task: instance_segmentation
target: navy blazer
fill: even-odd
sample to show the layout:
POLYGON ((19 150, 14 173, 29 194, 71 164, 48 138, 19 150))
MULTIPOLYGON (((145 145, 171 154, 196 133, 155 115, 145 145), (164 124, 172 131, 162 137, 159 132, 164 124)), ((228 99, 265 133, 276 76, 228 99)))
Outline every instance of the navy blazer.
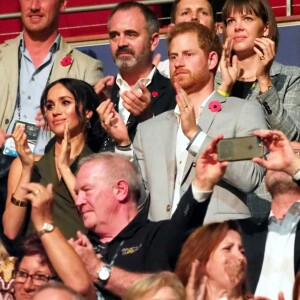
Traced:
MULTIPOLYGON (((167 111, 175 108, 176 104, 176 93, 169 79, 161 75, 157 69, 153 76, 151 83, 147 87, 147 88, 151 94, 151 105, 153 116, 155 116, 167 111)), ((130 139, 133 141, 136 131, 137 126, 142 120, 137 117, 130 115, 126 125, 127 127, 130 139)), ((104 133, 103 141, 103 145, 100 151, 114 151, 115 144, 108 134, 104 133)), ((112 88, 111 99, 114 104, 115 111, 118 111, 119 97, 119 88, 115 81, 112 88)))
MULTIPOLYGON (((253 218, 238 220, 238 224, 239 223, 242 229, 243 241, 245 252, 247 258, 248 264, 247 278, 250 291, 253 293, 255 292, 259 279, 262 268, 264 256, 266 242, 268 231, 268 217, 258 224, 253 219, 253 218)), ((295 275, 300 269, 300 221, 297 226, 296 232, 294 254, 294 267, 295 275)))

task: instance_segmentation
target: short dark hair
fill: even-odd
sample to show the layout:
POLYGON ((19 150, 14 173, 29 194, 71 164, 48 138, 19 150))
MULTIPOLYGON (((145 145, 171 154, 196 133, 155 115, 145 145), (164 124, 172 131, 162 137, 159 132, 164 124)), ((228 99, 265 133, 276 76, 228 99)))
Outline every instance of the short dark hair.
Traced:
POLYGON ((46 265, 48 265, 49 268, 53 274, 57 274, 56 273, 50 261, 42 243, 39 236, 36 234, 26 237, 21 244, 20 249, 18 252, 17 260, 14 267, 14 273, 16 273, 19 269, 21 263, 24 257, 28 256, 39 255, 41 264, 46 265))
MULTIPOLYGON (((179 3, 182 0, 174 0, 173 4, 172 4, 170 16, 171 18, 171 22, 174 23, 175 23, 176 19, 176 15, 177 7, 179 3)), ((213 6, 210 0, 206 0, 210 5, 212 13, 213 19, 216 20, 216 12, 214 4, 213 6)))
POLYGON ((86 135, 86 142, 93 151, 95 152, 99 151, 101 144, 101 137, 103 133, 98 114, 96 110, 100 103, 99 97, 98 96, 91 85, 86 82, 82 80, 70 78, 61 78, 49 84, 45 89, 41 97, 40 108, 46 121, 45 112, 45 107, 47 100, 49 90, 54 86, 58 84, 62 85, 74 96, 76 104, 75 105, 77 115, 82 126, 83 131, 86 135), (92 116, 89 120, 91 127, 87 126, 87 122, 86 113, 88 110, 93 112, 92 116), (82 107, 82 112, 80 112, 80 107, 82 107))
POLYGON ((195 33, 197 37, 199 47, 207 53, 213 52, 213 51, 217 53, 220 60, 222 49, 220 41, 218 37, 215 33, 205 26, 196 22, 184 22, 175 25, 172 27, 168 35, 167 41, 168 43, 168 50, 172 40, 178 35, 189 33, 195 33))
MULTIPOLYGON (((225 27, 227 27, 227 19, 233 11, 241 13, 245 12, 250 14, 254 14, 262 20, 264 24, 269 24, 269 33, 268 38, 274 41, 277 49, 279 37, 278 29, 275 17, 272 9, 270 5, 268 0, 227 0, 224 5, 222 11, 222 16, 225 27)), ((224 34, 226 35, 226 30, 224 30, 224 34)))
POLYGON ((122 2, 113 8, 109 16, 108 21, 108 29, 110 26, 110 22, 115 13, 119 11, 124 11, 134 9, 136 8, 140 10, 144 17, 146 22, 145 26, 150 38, 155 33, 159 33, 159 30, 160 26, 159 21, 155 13, 147 6, 141 3, 132 1, 125 1, 127 2, 122 2))

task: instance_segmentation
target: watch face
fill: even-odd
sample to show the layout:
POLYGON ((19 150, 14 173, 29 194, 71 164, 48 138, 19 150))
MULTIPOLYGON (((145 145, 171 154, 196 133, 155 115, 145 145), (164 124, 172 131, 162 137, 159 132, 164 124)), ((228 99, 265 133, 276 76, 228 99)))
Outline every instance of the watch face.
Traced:
POLYGON ((110 268, 106 266, 102 267, 99 273, 99 279, 103 281, 105 281, 109 279, 110 275, 110 268))
POLYGON ((43 227, 43 228, 46 232, 50 232, 53 231, 54 227, 54 225, 53 224, 45 223, 43 227))

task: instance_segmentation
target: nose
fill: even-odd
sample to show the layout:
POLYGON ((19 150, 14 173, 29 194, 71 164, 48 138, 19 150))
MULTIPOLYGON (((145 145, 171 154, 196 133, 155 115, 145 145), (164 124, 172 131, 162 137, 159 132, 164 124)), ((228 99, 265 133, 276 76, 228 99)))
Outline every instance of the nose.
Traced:
POLYGON ((118 42, 118 47, 120 48, 128 46, 128 41, 125 35, 123 34, 122 33, 119 37, 118 42))
POLYGON ((243 30, 243 26, 242 25, 241 20, 236 20, 235 23, 235 31, 238 31, 243 30))
POLYGON ((86 203, 85 196, 84 198, 84 193, 80 191, 79 191, 76 196, 75 203, 79 210, 80 210, 80 207, 84 204, 86 203))
POLYGON ((61 114, 61 109, 60 105, 55 105, 52 109, 51 111, 53 115, 57 115, 61 114))
POLYGON ((175 60, 174 64, 175 68, 178 68, 184 66, 184 56, 182 55, 178 55, 175 60))
POLYGON ((34 291, 36 289, 35 285, 34 285, 31 277, 29 275, 26 279, 26 280, 23 284, 23 289, 28 292, 30 291, 34 291))
POLYGON ((191 19, 191 21, 198 22, 199 20, 197 11, 193 11, 195 12, 192 12, 191 19))
POLYGON ((30 7, 31 11, 39 11, 40 9, 40 0, 33 0, 31 1, 31 5, 30 7))

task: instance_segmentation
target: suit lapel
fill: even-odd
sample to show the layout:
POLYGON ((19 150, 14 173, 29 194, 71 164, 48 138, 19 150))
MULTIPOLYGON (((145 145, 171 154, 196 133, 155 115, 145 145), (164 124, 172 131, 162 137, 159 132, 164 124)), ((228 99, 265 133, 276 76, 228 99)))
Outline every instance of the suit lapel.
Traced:
POLYGON ((1 55, 6 59, 2 59, 4 67, 6 71, 5 73, 6 73, 9 78, 8 82, 9 82, 11 87, 10 90, 10 98, 12 99, 16 99, 17 95, 18 85, 19 71, 18 60, 18 54, 20 42, 20 35, 19 38, 12 40, 7 41, 7 44, 10 46, 5 48, 5 52, 1 55))
MULTIPOLYGON (((222 107, 222 103, 226 102, 226 98, 222 96, 218 93, 214 92, 207 103, 206 104, 201 113, 198 122, 198 124, 202 131, 206 133, 207 134, 213 122, 215 117, 218 112, 213 112, 209 109, 209 105, 211 101, 216 101, 220 102, 222 107)), ((184 193, 187 188, 183 183, 187 182, 189 186, 190 181, 186 179, 194 175, 195 169, 195 164, 197 157, 193 156, 189 152, 188 155, 184 170, 182 184, 182 192, 184 193)))
POLYGON ((70 46, 65 42, 64 41, 62 37, 61 38, 59 51, 57 51, 51 75, 50 82, 52 82, 61 78, 69 77, 68 76, 68 74, 70 69, 72 65, 72 62, 71 64, 67 66, 63 66, 61 65, 61 61, 64 57, 68 55, 72 55, 73 48, 70 46))

